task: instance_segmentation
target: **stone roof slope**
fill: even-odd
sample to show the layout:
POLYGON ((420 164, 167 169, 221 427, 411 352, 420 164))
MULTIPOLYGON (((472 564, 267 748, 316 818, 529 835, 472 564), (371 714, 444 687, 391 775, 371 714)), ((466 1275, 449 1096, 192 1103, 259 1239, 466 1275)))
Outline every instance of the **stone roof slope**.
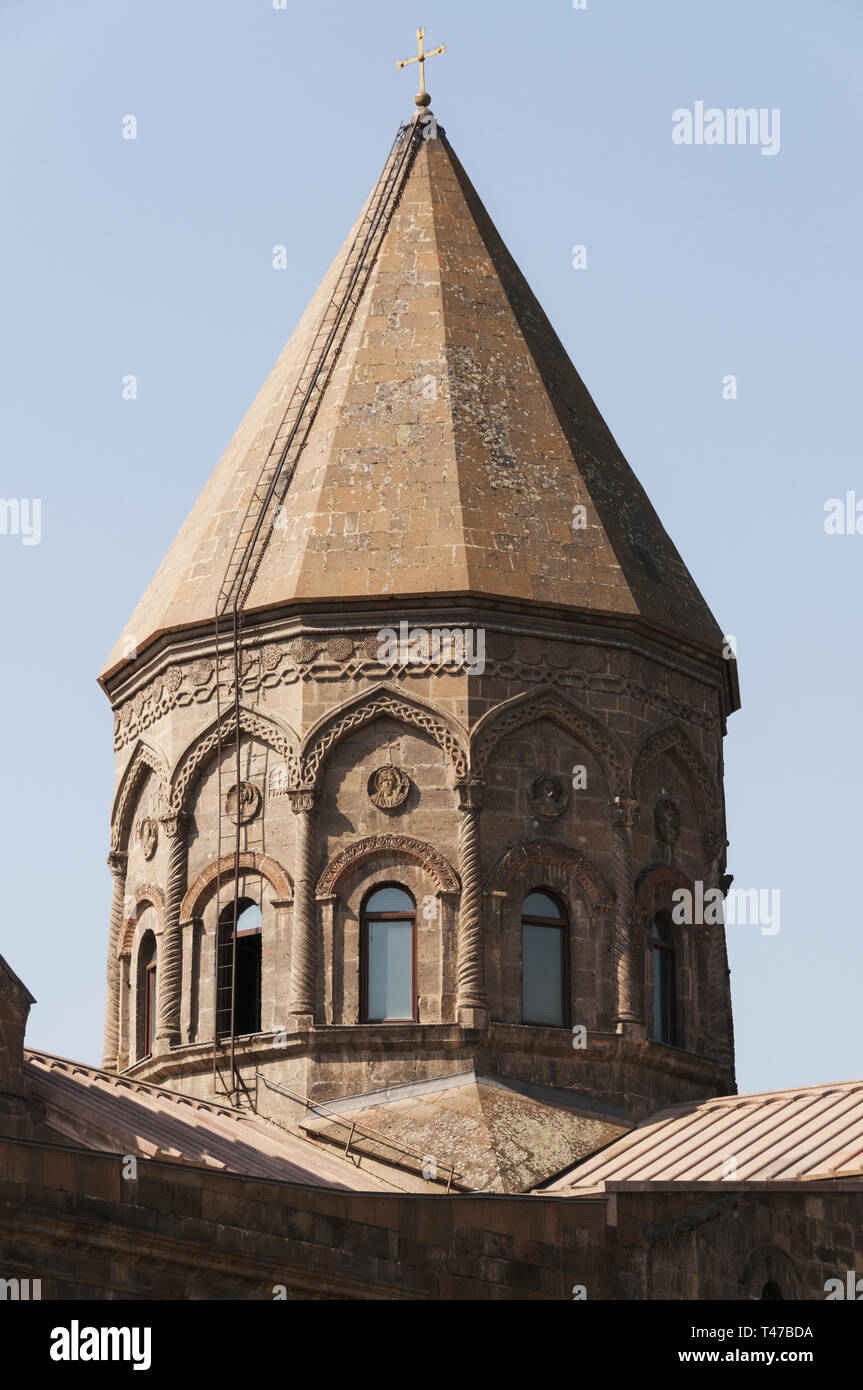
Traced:
MULTIPOLYGON (((366 287, 250 594, 247 612, 302 602, 467 595, 541 604, 598 614, 638 616, 717 655, 722 649, 721 631, 538 302, 495 228, 446 137, 423 141, 366 287), (573 528, 575 508, 585 508, 586 529, 573 528)), ((102 673, 105 681, 128 661, 128 633, 140 653, 161 634, 211 623, 230 551, 262 464, 270 451, 318 324, 349 255, 351 233, 141 600, 102 673)))
POLYGON ((597 1103, 566 1091, 470 1072, 392 1087, 385 1091, 310 1107, 310 1116, 303 1124, 304 1131, 344 1147, 347 1130, 356 1125, 351 1148, 386 1162, 410 1169, 411 1157, 399 1154, 392 1146, 400 1144, 436 1163, 437 1179, 445 1181, 454 1168, 453 1186, 460 1190, 505 1193, 524 1192, 577 1158, 604 1146, 624 1132, 628 1123, 618 1112, 608 1113, 597 1103))

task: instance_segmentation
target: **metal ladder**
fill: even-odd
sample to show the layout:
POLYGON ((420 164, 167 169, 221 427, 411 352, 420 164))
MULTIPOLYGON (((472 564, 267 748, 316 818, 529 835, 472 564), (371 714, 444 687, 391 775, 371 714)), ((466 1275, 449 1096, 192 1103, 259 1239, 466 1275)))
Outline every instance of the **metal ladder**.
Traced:
MULTIPOLYGON (((224 751, 230 734, 236 788, 242 785, 242 651, 244 610, 290 485, 423 139, 423 125, 418 119, 399 128, 387 161, 357 229, 335 289, 324 310, 272 446, 261 469, 233 543, 217 602, 215 618, 218 794, 219 801, 217 862, 222 862, 228 843, 233 845, 233 940, 230 971, 230 1023, 225 1074, 220 1063, 223 1046, 218 1026, 219 962, 218 935, 222 901, 221 875, 217 881, 215 962, 214 966, 213 1085, 235 1104, 246 1090, 236 1064, 235 1019, 236 944, 243 827, 239 817, 235 826, 226 810, 223 780, 224 751), (234 711, 227 731, 223 726, 223 707, 234 711), (228 685, 223 703, 222 666, 227 665, 228 685)), ((265 815, 267 787, 264 783, 261 819, 265 815)))

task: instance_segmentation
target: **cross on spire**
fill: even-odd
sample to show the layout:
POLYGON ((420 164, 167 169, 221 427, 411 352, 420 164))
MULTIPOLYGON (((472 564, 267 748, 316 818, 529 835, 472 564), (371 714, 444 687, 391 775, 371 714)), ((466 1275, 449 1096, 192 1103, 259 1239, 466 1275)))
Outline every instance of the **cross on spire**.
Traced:
POLYGON ((420 91, 414 101, 418 107, 428 107, 432 100, 425 87, 425 61, 429 58, 447 53, 446 44, 426 54, 424 47, 425 32, 424 28, 417 31, 418 45, 419 49, 418 56, 407 60, 402 60, 397 63, 398 71, 414 63, 419 63, 420 81, 420 91))

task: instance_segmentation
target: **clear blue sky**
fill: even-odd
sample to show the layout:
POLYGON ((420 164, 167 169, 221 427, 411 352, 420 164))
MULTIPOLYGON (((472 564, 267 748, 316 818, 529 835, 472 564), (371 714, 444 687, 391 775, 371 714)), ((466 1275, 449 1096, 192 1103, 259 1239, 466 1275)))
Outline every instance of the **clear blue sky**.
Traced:
POLYGON ((859 439, 862 9, 852 0, 727 0, 720 6, 681 0, 589 0, 586 12, 563 0, 449 0, 289 1, 286 11, 260 0, 3 0, 0 22, 3 264, 0 497, 42 499, 42 543, 0 535, 4 627, 1 951, 37 996, 29 1041, 86 1061, 100 1057, 110 879, 105 865, 113 767, 111 711, 94 677, 376 179, 399 119, 411 112, 416 72, 398 74, 394 61, 415 51, 415 27, 450 50, 427 69, 437 114, 717 616, 738 642, 744 709, 732 718, 726 748, 731 870, 740 886, 782 890, 780 935, 729 929, 741 1090, 863 1076, 859 1004, 863 935, 857 872, 861 850, 861 537, 824 535, 824 502, 863 486, 859 439), (781 110, 781 151, 672 144, 672 111, 695 104, 781 110), (138 376, 138 400, 121 399, 123 375, 138 376), (572 269, 573 245, 588 246, 588 270, 572 269), (288 247, 288 270, 272 269, 273 245, 288 247), (738 400, 722 400, 725 375, 738 376, 738 400), (125 115, 137 117, 138 140, 121 139, 125 115))

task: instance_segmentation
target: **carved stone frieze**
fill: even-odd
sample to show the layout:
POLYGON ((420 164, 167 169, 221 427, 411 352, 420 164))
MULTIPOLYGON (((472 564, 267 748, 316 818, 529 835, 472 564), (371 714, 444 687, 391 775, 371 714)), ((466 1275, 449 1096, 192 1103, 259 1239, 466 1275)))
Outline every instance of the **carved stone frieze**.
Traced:
MULTIPOLYGON (((636 653, 612 650, 590 642, 551 641, 533 637, 489 632, 486 672, 524 683, 541 682, 574 694, 594 691, 632 697, 670 717, 716 733, 720 725, 716 716, 687 699, 687 679, 678 673, 669 673, 667 684, 659 679, 656 664, 636 653)), ((362 635, 300 636, 285 647, 272 643, 246 649, 241 676, 243 696, 252 701, 267 690, 295 685, 302 678, 329 681, 373 672, 401 679, 423 679, 440 672, 440 662, 400 664, 382 660, 382 647, 376 631, 362 635)), ((213 702, 216 692, 215 665, 209 658, 199 658, 186 665, 173 664, 115 710, 115 748, 119 751, 174 708, 213 702)), ((226 699, 232 687, 231 662, 224 660, 221 669, 221 689, 226 699)), ((461 665, 448 661, 448 672, 471 669, 466 655, 461 665)))

